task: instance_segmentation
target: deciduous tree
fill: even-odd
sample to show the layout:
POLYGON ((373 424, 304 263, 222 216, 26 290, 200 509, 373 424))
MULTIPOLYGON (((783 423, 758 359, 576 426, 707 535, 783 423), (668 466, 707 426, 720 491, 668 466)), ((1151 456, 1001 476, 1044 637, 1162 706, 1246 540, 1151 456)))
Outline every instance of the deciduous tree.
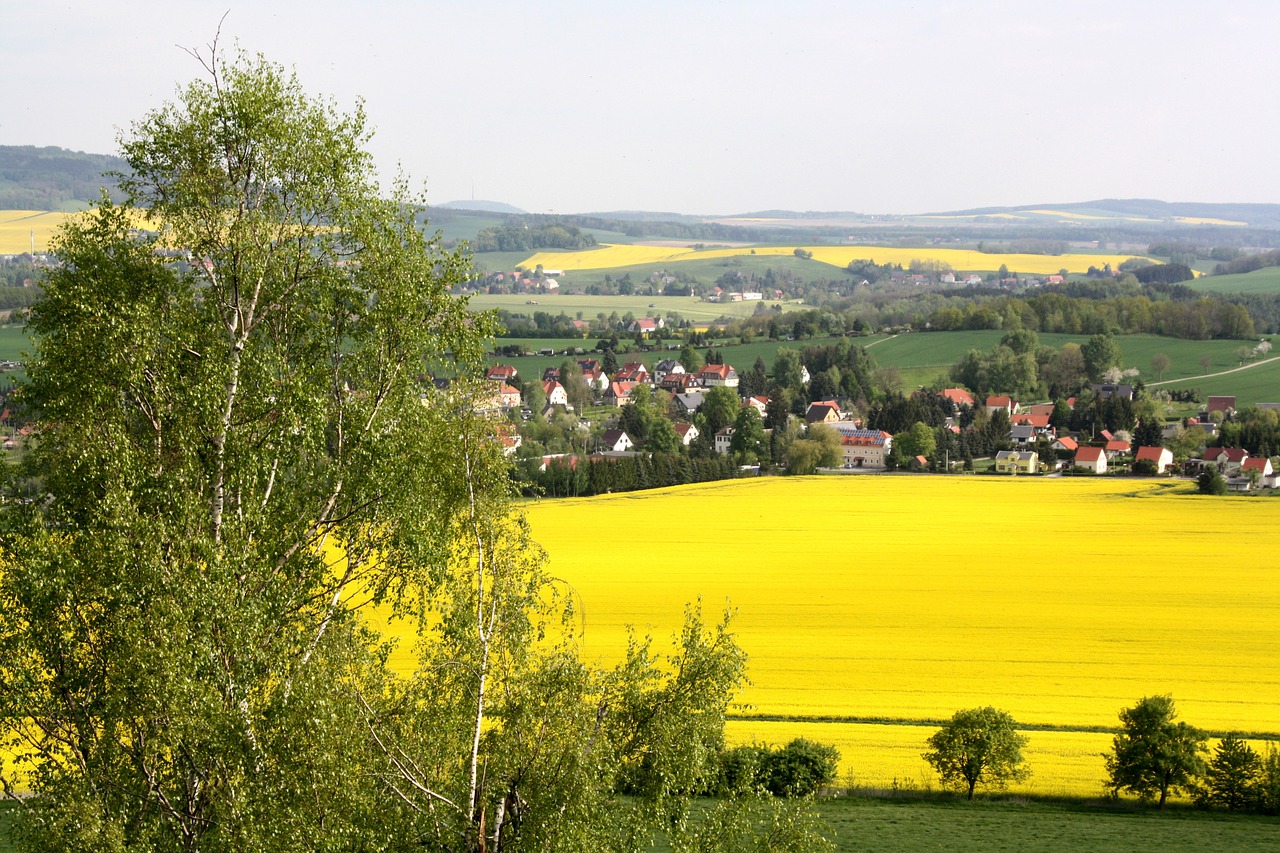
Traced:
POLYGON ((472 275, 467 260, 420 230, 419 207, 402 186, 386 199, 373 182, 364 117, 307 96, 292 75, 258 58, 226 62, 216 52, 204 60, 208 74, 135 125, 125 145, 127 203, 72 222, 56 242, 59 260, 30 319, 39 340, 23 393, 40 426, 0 508, 0 742, 31 792, 20 817, 22 839, 33 849, 204 851, 317 849, 584 850, 646 847, 653 826, 678 824, 720 744, 724 711, 743 675, 743 658, 724 622, 708 628, 693 610, 670 657, 638 639, 614 671, 589 668, 578 659, 558 591, 511 503, 508 468, 476 382, 491 321, 448 293, 472 275), (387 666, 391 648, 364 614, 374 602, 418 630, 408 673, 387 666), (625 780, 633 799, 616 798, 625 780))
POLYGON ((1131 708, 1124 708, 1119 715, 1123 730, 1113 738, 1113 751, 1105 756, 1110 788, 1115 794, 1124 789, 1146 800, 1158 797, 1159 808, 1163 808, 1170 793, 1179 789, 1187 789, 1203 769, 1206 737, 1203 732, 1184 722, 1174 722, 1177 716, 1172 697, 1168 695, 1145 697, 1131 708))
POLYGON ((1030 774, 1023 765, 1022 748, 1027 744, 1027 738, 1017 733, 1015 721, 1008 713, 989 707, 959 711, 928 740, 930 750, 922 755, 935 770, 944 784, 966 790, 968 799, 973 799, 975 788, 981 784, 1002 787, 1010 781, 1021 781, 1030 774))

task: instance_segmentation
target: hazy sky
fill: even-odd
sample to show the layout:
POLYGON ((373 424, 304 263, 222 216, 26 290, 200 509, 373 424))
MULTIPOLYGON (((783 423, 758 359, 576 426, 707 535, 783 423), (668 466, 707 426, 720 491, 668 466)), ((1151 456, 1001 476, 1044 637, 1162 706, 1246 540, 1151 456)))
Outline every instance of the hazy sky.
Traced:
POLYGON ((203 70, 183 49, 208 46, 225 12, 221 40, 295 69, 308 93, 333 97, 346 108, 362 98, 376 133, 372 151, 388 175, 400 164, 435 203, 474 197, 508 202, 531 211, 560 213, 636 209, 719 215, 773 208, 901 213, 1123 197, 1187 201, 1279 202, 1280 3, 1269 0, 1202 2, 1126 0, 917 0, 755 2, 558 0, 524 3, 489 0, 176 0, 0 0, 0 144, 52 145, 96 153, 117 153, 117 135, 203 70))

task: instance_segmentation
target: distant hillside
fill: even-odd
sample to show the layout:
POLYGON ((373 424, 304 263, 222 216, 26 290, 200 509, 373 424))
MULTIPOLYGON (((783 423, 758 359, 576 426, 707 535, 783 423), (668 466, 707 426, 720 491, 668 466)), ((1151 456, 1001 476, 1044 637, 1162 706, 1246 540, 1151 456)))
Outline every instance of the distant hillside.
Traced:
POLYGON ((102 187, 114 188, 115 184, 105 173, 126 170, 127 164, 118 157, 75 152, 56 147, 14 146, 0 146, 0 209, 15 210, 72 210, 85 208, 90 201, 98 198, 102 187))
POLYGON ((466 211, 473 211, 517 215, 523 215, 526 211, 506 203, 486 200, 456 200, 437 205, 432 205, 433 208, 466 211))
POLYGON ((1079 220, 1084 222, 1113 219, 1130 223, 1149 221, 1153 224, 1179 222, 1191 225, 1221 225, 1232 224, 1259 229, 1280 228, 1280 204, 1169 202, 1152 199, 1102 199, 1094 201, 981 208, 931 213, 922 216, 944 218, 1001 216, 1006 217, 1045 216, 1079 220))

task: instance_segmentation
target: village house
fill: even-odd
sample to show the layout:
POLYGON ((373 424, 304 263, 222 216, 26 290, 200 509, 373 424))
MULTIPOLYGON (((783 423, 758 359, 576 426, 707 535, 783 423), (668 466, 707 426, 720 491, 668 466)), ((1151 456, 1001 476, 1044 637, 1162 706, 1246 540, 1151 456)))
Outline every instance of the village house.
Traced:
POLYGON ((1104 450, 1109 461, 1114 461, 1117 457, 1125 455, 1130 452, 1130 443, 1121 439, 1112 438, 1106 441, 1104 446, 1104 450))
POLYGON ((892 434, 879 430, 849 429, 838 431, 841 437, 841 447, 844 466, 852 468, 883 468, 892 445, 892 434))
POLYGON ((1241 476, 1247 477, 1250 481, 1264 487, 1273 487, 1268 484, 1274 482, 1274 473, 1270 458, 1266 457, 1250 457, 1243 462, 1240 469, 1241 476))
POLYGON ((654 381, 660 384, 669 375, 686 373, 684 366, 676 359, 662 359, 655 364, 654 373, 654 381))
POLYGON ((678 422, 673 425, 676 433, 679 437, 683 445, 687 447, 698 437, 699 433, 695 425, 690 423, 678 422))
POLYGON ((1204 416, 1201 420, 1206 420, 1216 412, 1221 413, 1224 418, 1229 417, 1235 413, 1236 409, 1236 396, 1208 396, 1205 408, 1203 411, 1204 416))
POLYGON ((953 412, 959 413, 960 409, 964 407, 973 408, 975 404, 975 399, 971 393, 965 389, 961 388, 948 388, 938 392, 938 396, 942 397, 948 401, 951 405, 953 412))
POLYGON ((749 406, 756 409, 762 419, 766 415, 769 397, 760 395, 747 397, 743 399, 742 404, 744 408, 749 406))
POLYGON ((1074 467, 1089 471, 1095 474, 1102 474, 1107 472, 1107 458, 1105 449, 1101 447, 1084 446, 1077 449, 1073 462, 1074 467))
POLYGON ((687 416, 696 411, 702 404, 704 400, 704 395, 700 392, 689 392, 687 393, 678 393, 674 395, 674 407, 679 414, 687 416))
POLYGON ((628 435, 623 430, 617 429, 610 429, 605 431, 601 437, 600 444, 601 451, 608 452, 626 452, 633 448, 634 444, 628 435))
POLYGON ((1213 464, 1225 476, 1237 476, 1245 462, 1249 457, 1248 451, 1240 448, 1208 447, 1204 452, 1199 462, 1202 468, 1213 464))
POLYGON ((1015 426, 1028 426, 1032 427, 1036 436, 1044 436, 1050 438, 1056 437, 1056 429, 1050 425, 1050 415, 1028 412, 1020 412, 1011 415, 1011 424, 1015 426))
POLYGON ((1051 448, 1056 451, 1062 451, 1074 454, 1079 448, 1078 442, 1073 438, 1069 436, 1062 436, 1055 439, 1051 444, 1051 448))
POLYGON ((731 365, 721 364, 707 364, 697 374, 699 382, 705 387, 738 387, 738 378, 737 373, 731 365))
POLYGON ((511 383, 515 378, 517 374, 516 368, 512 366, 499 364, 495 364, 488 367, 485 374, 485 378, 490 381, 505 383, 511 383))
POLYGON ((650 335, 660 329, 665 327, 665 318, 640 318, 633 321, 628 327, 628 331, 632 333, 639 333, 643 335, 650 335))
POLYGON ((1135 464, 1139 462, 1151 462, 1155 467, 1156 473, 1164 475, 1173 462, 1173 456, 1171 451, 1166 447, 1140 446, 1135 455, 1135 464))
POLYGON ((627 362, 616 372, 613 378, 616 381, 636 383, 648 383, 650 380, 650 374, 647 368, 643 363, 637 362, 627 362))
POLYGON ((498 390, 499 406, 504 410, 521 407, 521 392, 516 388, 507 384, 501 384, 498 390))
POLYGON ((513 423, 500 423, 495 426, 495 434, 500 445, 502 446, 504 455, 509 456, 513 456, 522 444, 522 437, 513 423))
POLYGON ((841 415, 837 401, 813 401, 807 409, 804 417, 806 424, 823 423, 832 423, 841 420, 841 415))
POLYGON ((636 383, 624 381, 613 381, 603 395, 603 403, 608 406, 620 407, 632 402, 631 396, 636 383))
POLYGON ((1034 451, 1026 451, 1008 450, 997 452, 995 459, 995 469, 998 473, 1019 474, 1031 474, 1036 472, 1038 468, 1038 454, 1034 451))
POLYGON ((1010 417, 1017 411, 1017 403, 1008 396, 1004 395, 994 395, 986 397, 985 407, 988 414, 992 414, 1003 408, 1010 417))
POLYGON ((1035 443, 1037 438, 1035 428, 1029 425, 1021 424, 1012 427, 1009 434, 1010 441, 1015 445, 1024 446, 1035 443))
POLYGON ((552 380, 543 383, 543 388, 546 398, 548 406, 568 406, 568 401, 567 394, 563 386, 559 381, 552 380))
POLYGON ((735 431, 732 426, 726 426, 714 434, 714 448, 717 453, 729 454, 733 435, 735 431))
POLYGON ((659 388, 670 393, 677 394, 682 393, 693 387, 696 381, 696 376, 682 371, 669 373, 662 377, 657 386, 659 388))

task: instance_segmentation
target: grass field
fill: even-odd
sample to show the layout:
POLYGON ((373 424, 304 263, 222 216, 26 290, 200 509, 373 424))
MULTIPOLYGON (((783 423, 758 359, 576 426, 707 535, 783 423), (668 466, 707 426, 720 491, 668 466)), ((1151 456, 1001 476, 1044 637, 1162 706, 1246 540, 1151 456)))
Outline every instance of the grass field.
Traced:
POLYGON ((1198 388, 1206 395, 1235 395, 1239 406, 1262 402, 1280 402, 1280 362, 1271 361, 1240 371, 1228 373, 1204 379, 1190 379, 1164 384, 1158 387, 1174 388, 1198 388))
POLYGON ((19 325, 0 325, 0 360, 11 361, 25 361, 26 355, 30 353, 32 346, 31 340, 23 326, 19 325))
POLYGON ((1158 850, 1164 853, 1200 853, 1204 851, 1280 850, 1280 819, 1202 812, 1185 809, 1159 813, 1112 806, 1054 803, 1014 798, 969 802, 852 797, 820 800, 816 806, 830 829, 838 852, 871 851, 886 853, 918 853, 925 850, 952 853, 1046 853, 1050 851, 1090 851, 1094 853, 1130 853, 1141 850, 1158 850))
POLYGON ((1280 267, 1269 267, 1248 273, 1218 276, 1203 276, 1187 284, 1196 290, 1211 293, 1227 293, 1272 294, 1280 293, 1280 267))
POLYGON ((995 255, 969 250, 929 247, 907 248, 883 246, 763 246, 701 250, 669 246, 607 245, 595 249, 571 252, 538 252, 522 262, 528 269, 540 264, 545 268, 569 271, 613 269, 644 264, 673 264, 698 259, 719 259, 743 256, 792 256, 797 247, 811 251, 814 260, 842 269, 855 259, 873 259, 878 263, 895 263, 906 267, 916 260, 941 261, 958 271, 973 272, 996 271, 1002 265, 1017 273, 1038 275, 1055 274, 1064 268, 1073 273, 1083 273, 1091 266, 1101 267, 1107 263, 1117 266, 1131 255, 1078 254, 1048 255, 1020 254, 995 255))
POLYGON ((917 725, 875 726, 871 723, 942 720, 958 709, 993 704, 1025 723, 1059 730, 1031 733, 1032 775, 1026 790, 1096 795, 1106 737, 1084 729, 1115 726, 1117 710, 1148 694, 1173 693, 1185 720, 1216 731, 1280 732, 1280 585, 1273 583, 1271 549, 1280 503, 1269 499, 1209 499, 1189 494, 1189 485, 1115 479, 1023 479, 856 476, 751 480, 578 500, 532 502, 527 508, 533 531, 550 555, 551 572, 569 582, 581 600, 587 657, 614 661, 623 648, 628 623, 664 637, 676 628, 684 603, 699 599, 714 613, 727 602, 737 611, 734 627, 752 662, 742 712, 786 717, 781 723, 734 722, 733 737, 783 742, 801 723, 831 734, 818 740, 850 744, 841 769, 866 784, 887 787, 896 779, 920 780, 924 729, 917 725), (627 541, 651 541, 652 547, 608 547, 609 531, 628 531, 627 541), (660 540, 642 531, 669 530, 674 518, 689 535, 660 540), (853 723, 822 723, 816 717, 856 718, 853 723))
MULTIPOLYGON (((1151 368, 1151 358, 1158 353, 1169 355, 1171 366, 1162 376, 1162 386, 1171 388, 1190 387, 1200 388, 1204 394, 1235 394, 1241 405, 1280 399, 1280 367, 1265 366, 1238 373, 1193 380, 1187 378, 1229 370, 1240 366, 1236 353, 1243 342, 1226 340, 1196 341, 1148 335, 1127 335, 1116 338, 1123 354, 1122 366, 1138 368, 1145 382, 1157 380, 1151 368), (1210 361, 1207 368, 1201 368, 1200 359, 1207 355, 1210 361)), ((989 352, 1005 333, 993 330, 915 333, 898 336, 877 345, 871 351, 878 365, 890 365, 900 369, 906 388, 929 384, 942 375, 970 349, 989 352)), ((1089 335, 1041 334, 1041 343, 1058 349, 1070 342, 1081 344, 1088 340, 1089 335)))
POLYGON ((540 295, 531 297, 523 294, 474 294, 469 297, 470 305, 477 310, 501 308, 516 313, 531 315, 538 310, 557 315, 562 312, 572 319, 581 311, 584 319, 595 319, 600 312, 606 315, 616 311, 620 316, 629 311, 636 317, 664 316, 669 312, 676 312, 683 318, 695 323, 708 323, 722 317, 750 317, 760 305, 779 305, 759 301, 728 303, 705 302, 696 297, 654 296, 640 296, 540 295), (536 305, 527 304, 530 299, 536 300, 536 305))

